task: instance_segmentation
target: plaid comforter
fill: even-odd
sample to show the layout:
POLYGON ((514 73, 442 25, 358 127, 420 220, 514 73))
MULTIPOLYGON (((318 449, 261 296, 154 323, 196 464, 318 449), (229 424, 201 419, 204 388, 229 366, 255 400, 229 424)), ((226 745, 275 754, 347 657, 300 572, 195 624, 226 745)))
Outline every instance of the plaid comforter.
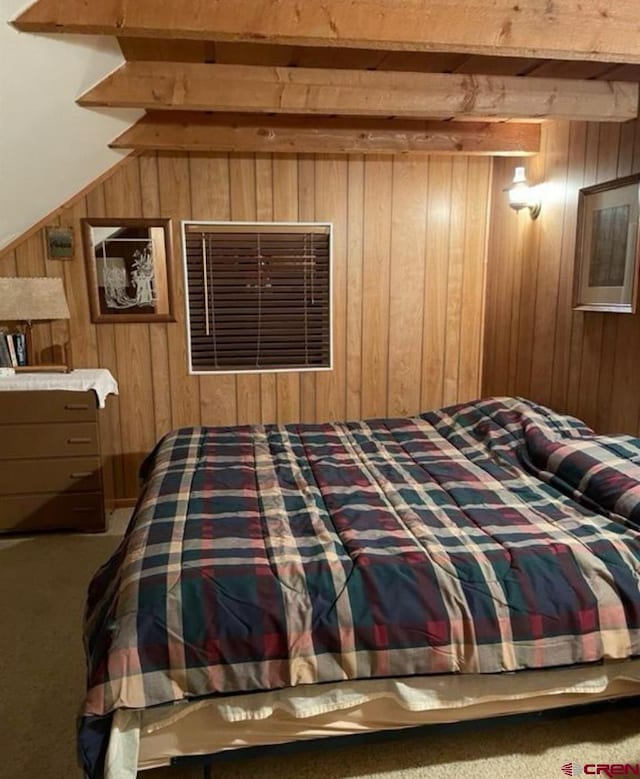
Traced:
POLYGON ((597 437, 580 422, 520 399, 498 398, 452 407, 415 417, 330 424, 179 429, 164 437, 143 466, 144 489, 122 545, 91 583, 86 622, 89 686, 85 707, 85 727, 119 707, 144 707, 187 698, 359 678, 444 673, 487 673, 564 665, 640 655, 640 439, 597 437))

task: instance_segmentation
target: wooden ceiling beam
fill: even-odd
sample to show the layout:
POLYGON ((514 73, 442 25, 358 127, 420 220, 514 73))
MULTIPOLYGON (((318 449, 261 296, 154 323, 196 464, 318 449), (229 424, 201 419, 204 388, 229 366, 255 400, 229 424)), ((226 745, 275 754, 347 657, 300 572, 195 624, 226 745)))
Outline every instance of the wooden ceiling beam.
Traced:
POLYGON ((474 0, 368 0, 303 0, 181 0, 177 2, 159 2, 155 0, 102 0, 90 3, 85 0, 39 0, 19 15, 14 24, 20 30, 50 33, 62 32, 144 37, 163 37, 280 43, 284 44, 449 52, 520 57, 596 60, 625 63, 640 63, 640 24, 636 0, 617 0, 613 4, 599 0, 496 0, 485 2, 474 0))
POLYGON ((359 154, 377 153, 431 153, 503 156, 526 156, 538 153, 540 146, 540 125, 531 123, 420 122, 416 120, 274 116, 237 115, 167 112, 156 112, 146 116, 112 143, 113 148, 122 149, 203 152, 353 153, 359 154))
POLYGON ((479 119, 566 119, 590 121, 624 121, 636 117, 638 109, 638 85, 620 82, 400 72, 347 70, 165 62, 128 62, 82 96, 78 102, 84 106, 143 108, 149 110, 186 110, 336 115, 386 116, 426 119, 464 118, 479 119))

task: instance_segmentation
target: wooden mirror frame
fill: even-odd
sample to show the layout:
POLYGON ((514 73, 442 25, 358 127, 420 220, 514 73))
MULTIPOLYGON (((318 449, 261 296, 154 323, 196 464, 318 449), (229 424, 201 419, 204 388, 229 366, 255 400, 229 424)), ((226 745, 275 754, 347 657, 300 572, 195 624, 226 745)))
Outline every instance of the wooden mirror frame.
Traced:
POLYGON ((81 219, 83 245, 91 315, 92 322, 113 324, 124 323, 175 322, 174 312, 171 268, 173 259, 171 220, 159 218, 146 219, 142 218, 98 218, 88 217, 81 219), (154 258, 154 279, 161 279, 161 285, 166 292, 166 313, 135 313, 124 311, 120 313, 105 313, 101 310, 95 252, 92 229, 98 227, 126 228, 131 227, 162 227, 164 241, 163 252, 158 252, 154 258))

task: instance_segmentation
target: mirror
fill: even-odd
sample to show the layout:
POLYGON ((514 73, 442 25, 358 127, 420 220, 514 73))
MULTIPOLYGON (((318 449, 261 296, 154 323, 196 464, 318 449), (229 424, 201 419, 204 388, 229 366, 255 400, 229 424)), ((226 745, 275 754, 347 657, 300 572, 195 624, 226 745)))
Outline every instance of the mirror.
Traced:
POLYGON ((174 321, 170 277, 171 249, 171 224, 169 219, 107 219, 87 218, 82 220, 83 241, 92 321, 98 323, 166 322, 174 321))

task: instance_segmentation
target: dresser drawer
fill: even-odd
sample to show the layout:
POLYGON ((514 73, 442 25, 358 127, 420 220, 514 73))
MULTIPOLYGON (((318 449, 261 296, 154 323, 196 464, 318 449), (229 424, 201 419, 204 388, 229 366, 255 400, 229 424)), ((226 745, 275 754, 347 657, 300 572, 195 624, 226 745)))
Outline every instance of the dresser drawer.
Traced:
POLYGON ((11 495, 47 492, 92 492, 101 490, 101 462, 99 457, 86 457, 82 458, 55 458, 44 460, 7 460, 0 463, 0 495, 11 495))
POLYGON ((7 425, 0 427, 0 460, 15 458, 67 457, 96 455, 100 453, 97 424, 88 422, 86 423, 64 424, 60 423, 42 424, 7 425))
POLYGON ((95 393, 91 391, 87 392, 52 391, 14 391, 0 392, 0 424, 53 422, 96 421, 98 412, 95 393))
POLYGON ((105 519, 102 492, 68 494, 44 493, 37 495, 28 495, 0 497, 0 532, 28 532, 58 529, 71 530, 80 529, 98 532, 105 529, 105 519))

